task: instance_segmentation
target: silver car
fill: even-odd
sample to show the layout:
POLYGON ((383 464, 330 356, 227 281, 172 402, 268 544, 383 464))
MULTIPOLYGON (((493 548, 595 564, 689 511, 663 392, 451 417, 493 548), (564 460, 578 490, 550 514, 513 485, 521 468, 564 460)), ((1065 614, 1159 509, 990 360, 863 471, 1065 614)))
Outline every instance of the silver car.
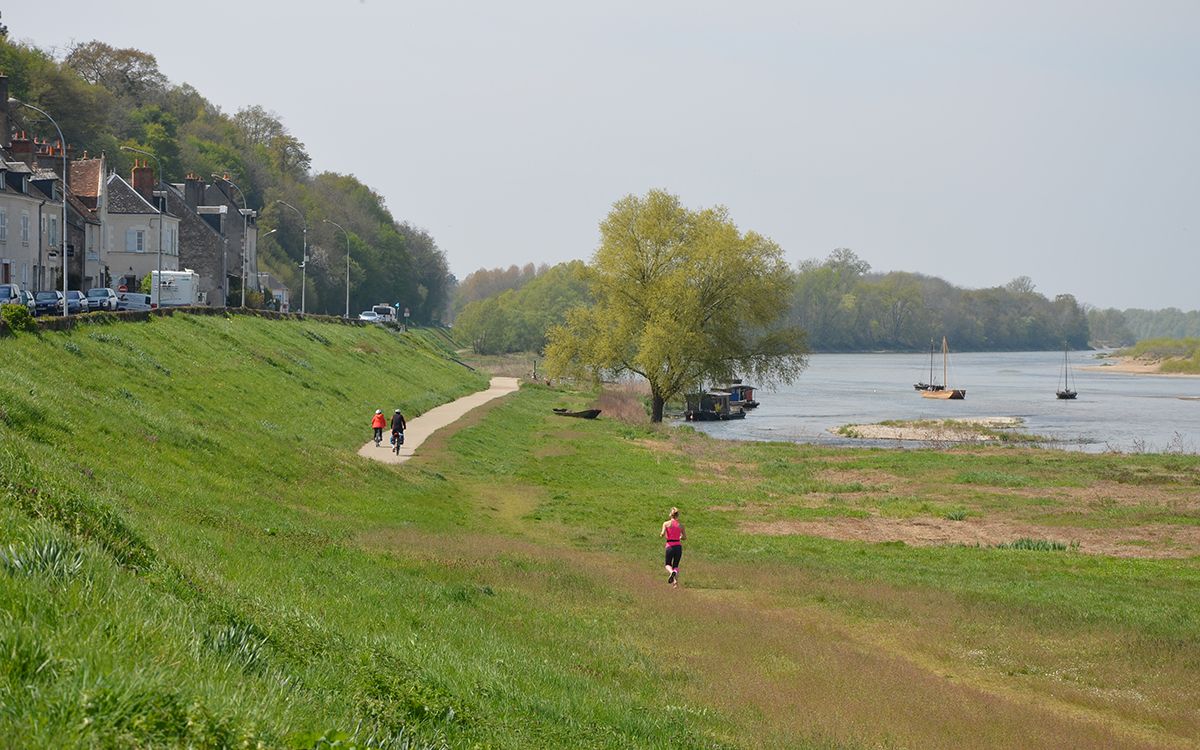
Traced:
POLYGON ((114 311, 118 309, 119 300, 116 291, 110 288, 92 288, 87 291, 86 295, 87 303, 87 307, 89 311, 103 310, 114 311))

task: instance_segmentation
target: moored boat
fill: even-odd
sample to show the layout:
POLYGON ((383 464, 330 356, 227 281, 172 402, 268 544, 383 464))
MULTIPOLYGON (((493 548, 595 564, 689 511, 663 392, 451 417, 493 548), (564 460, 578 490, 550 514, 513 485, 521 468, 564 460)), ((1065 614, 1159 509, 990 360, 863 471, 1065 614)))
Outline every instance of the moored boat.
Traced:
POLYGON ((934 384, 930 383, 926 389, 921 391, 921 396, 924 398, 946 400, 960 400, 965 399, 966 389, 952 388, 948 387, 948 342, 944 335, 942 344, 943 360, 943 380, 941 384, 934 384))
POLYGON ((1077 398, 1078 393, 1074 387, 1074 381, 1071 371, 1068 358, 1068 348, 1064 346, 1064 362, 1062 376, 1061 386, 1056 392, 1056 398, 1063 400, 1071 400, 1077 398))
POLYGON ((746 414, 743 407, 732 405, 729 392, 715 389, 702 393, 687 394, 685 397, 687 405, 684 415, 685 421, 721 421, 745 418, 746 414))

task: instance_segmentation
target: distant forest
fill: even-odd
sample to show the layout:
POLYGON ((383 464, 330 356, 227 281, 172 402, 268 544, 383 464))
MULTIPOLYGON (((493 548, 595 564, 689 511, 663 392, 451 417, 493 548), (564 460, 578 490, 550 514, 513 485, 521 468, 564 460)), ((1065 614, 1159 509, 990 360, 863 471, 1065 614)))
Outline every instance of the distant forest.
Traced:
MULTIPOLYGON (((127 145, 151 152, 161 160, 167 181, 181 182, 189 172, 204 177, 226 173, 243 190, 250 208, 260 210, 260 236, 275 227, 278 231, 259 242, 260 266, 285 282, 298 300, 301 279, 302 227, 296 216, 274 202, 283 199, 305 213, 309 251, 307 305, 309 312, 342 313, 344 301, 347 237, 323 219, 339 222, 350 235, 352 313, 379 302, 400 303, 410 308, 414 322, 435 322, 446 317, 454 283, 443 254, 429 233, 392 217, 381 196, 351 175, 328 172, 312 174, 306 146, 288 130, 278 115, 253 104, 228 115, 188 84, 173 84, 160 72, 154 55, 134 49, 118 49, 99 41, 74 44, 57 56, 27 44, 11 41, 0 34, 0 71, 9 77, 10 95, 48 111, 60 125, 76 156, 105 154, 109 167, 129 178, 133 155, 118 149, 127 145)), ((50 123, 14 110, 14 125, 39 137, 55 139, 50 123)))
MULTIPOLYGON (((923 351, 931 340, 947 336, 954 350, 1040 350, 1089 347, 1089 315, 1071 294, 1049 299, 1036 291, 1029 278, 1020 276, 1002 287, 974 290, 958 288, 940 279, 907 272, 872 273, 867 263, 845 248, 835 250, 827 259, 801 262, 794 274, 794 293, 787 320, 807 330, 809 348, 814 351, 923 351)), ((527 265, 476 271, 460 283, 455 301, 456 327, 480 354, 541 350, 548 326, 561 320, 567 308, 587 302, 587 266, 578 261, 553 267, 527 265)))

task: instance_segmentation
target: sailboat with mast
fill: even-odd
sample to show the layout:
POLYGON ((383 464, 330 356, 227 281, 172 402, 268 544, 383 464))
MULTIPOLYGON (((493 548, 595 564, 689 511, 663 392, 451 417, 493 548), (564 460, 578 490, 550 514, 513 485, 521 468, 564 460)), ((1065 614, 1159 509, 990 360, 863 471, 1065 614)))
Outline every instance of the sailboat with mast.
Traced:
POLYGON ((944 335, 942 344, 943 362, 943 379, 940 385, 931 383, 927 385, 931 387, 921 391, 922 398, 960 400, 965 399, 966 389, 950 388, 948 384, 948 342, 944 335))
POLYGON ((1065 400, 1076 399, 1078 393, 1074 386, 1074 381, 1068 359, 1068 347, 1064 346, 1064 362, 1061 381, 1061 386, 1056 392, 1057 399, 1065 400))
POLYGON ((944 385, 935 385, 933 382, 934 357, 935 347, 934 339, 930 339, 930 347, 929 380, 924 382, 919 382, 914 384, 914 389, 918 391, 931 391, 944 390, 944 385))

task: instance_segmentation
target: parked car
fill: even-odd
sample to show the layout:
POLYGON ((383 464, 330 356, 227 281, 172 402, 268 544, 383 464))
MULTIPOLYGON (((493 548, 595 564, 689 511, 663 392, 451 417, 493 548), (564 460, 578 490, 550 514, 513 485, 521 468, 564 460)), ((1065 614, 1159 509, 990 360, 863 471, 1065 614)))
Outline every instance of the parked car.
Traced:
POLYGON ((358 319, 362 321, 373 322, 377 322, 379 319, 379 315, 371 309, 360 313, 358 319))
POLYGON ((14 284, 0 284, 0 305, 7 304, 21 304, 21 291, 18 285, 14 284))
POLYGON ((151 302, 151 295, 132 292, 126 292, 118 295, 117 310, 151 310, 155 307, 151 302))
POLYGON ((86 296, 88 309, 92 311, 99 310, 103 310, 114 311, 118 309, 118 301, 117 293, 112 288, 92 288, 87 291, 86 296))
POLYGON ((36 313, 36 305, 33 293, 23 289, 20 293, 22 302, 27 308, 30 314, 33 315, 36 313))
POLYGON ((35 293, 35 315, 63 315, 64 301, 62 292, 55 290, 53 291, 39 291, 35 293))
POLYGON ((79 314, 88 312, 89 308, 87 298, 83 293, 77 290, 69 290, 66 294, 69 314, 79 314))

